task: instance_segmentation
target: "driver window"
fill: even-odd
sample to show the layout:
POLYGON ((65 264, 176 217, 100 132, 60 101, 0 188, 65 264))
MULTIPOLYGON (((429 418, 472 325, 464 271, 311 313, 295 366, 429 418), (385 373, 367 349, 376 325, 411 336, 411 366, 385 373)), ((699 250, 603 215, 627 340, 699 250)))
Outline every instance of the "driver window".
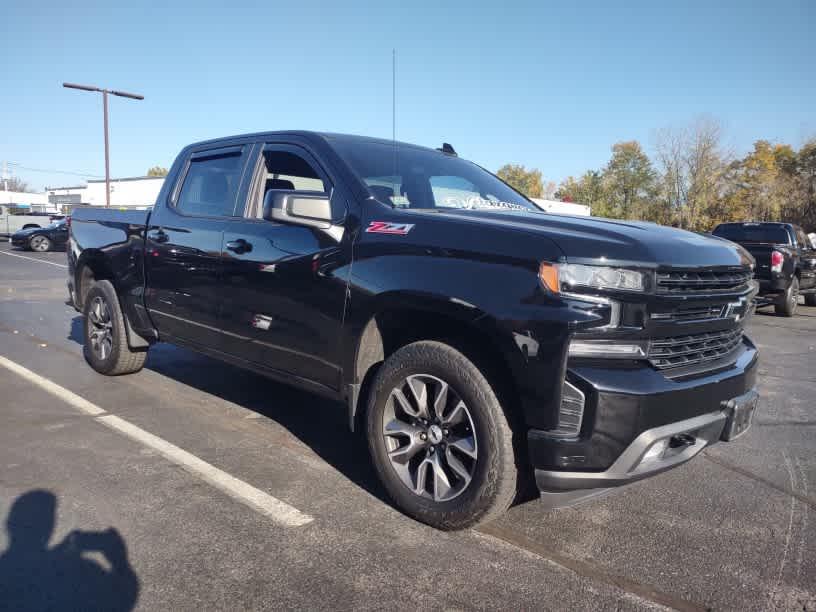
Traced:
POLYGON ((297 154, 287 151, 264 151, 264 157, 265 169, 266 173, 264 179, 264 194, 271 189, 284 190, 328 193, 327 186, 316 171, 307 161, 297 154))
POLYGON ((261 217, 263 210, 263 203, 266 196, 270 191, 305 192, 312 194, 324 194, 331 199, 333 218, 338 221, 345 215, 345 209, 339 202, 337 198, 332 198, 332 186, 317 169, 306 157, 287 149, 276 150, 272 149, 263 151, 263 166, 261 178, 260 196, 255 209, 255 217, 261 217))

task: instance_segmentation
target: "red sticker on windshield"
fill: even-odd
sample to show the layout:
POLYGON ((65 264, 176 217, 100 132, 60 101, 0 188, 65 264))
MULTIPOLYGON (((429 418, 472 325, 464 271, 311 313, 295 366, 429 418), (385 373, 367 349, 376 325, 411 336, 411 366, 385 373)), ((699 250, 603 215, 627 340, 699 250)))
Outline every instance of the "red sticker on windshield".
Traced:
POLYGON ((404 224, 376 221, 372 221, 366 229, 366 233, 376 233, 396 235, 406 235, 414 226, 414 224, 404 224))

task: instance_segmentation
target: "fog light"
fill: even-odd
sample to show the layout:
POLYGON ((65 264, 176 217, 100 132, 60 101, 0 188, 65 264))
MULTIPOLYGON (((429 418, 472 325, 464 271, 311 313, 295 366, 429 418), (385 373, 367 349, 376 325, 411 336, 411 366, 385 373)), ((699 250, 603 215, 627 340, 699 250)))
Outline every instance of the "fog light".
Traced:
POLYGON ((668 446, 668 439, 662 439, 652 444, 642 458, 642 462, 644 462, 659 459, 664 453, 668 446))
POLYGON ((624 358, 635 359, 645 357, 646 354, 642 345, 634 343, 621 343, 612 341, 596 340, 571 340, 568 350, 569 356, 573 357, 624 358))
POLYGON ((558 427, 548 432, 551 435, 561 437, 576 437, 580 434, 585 402, 585 396, 583 392, 575 386, 564 379, 562 390, 562 396, 558 414, 558 427))

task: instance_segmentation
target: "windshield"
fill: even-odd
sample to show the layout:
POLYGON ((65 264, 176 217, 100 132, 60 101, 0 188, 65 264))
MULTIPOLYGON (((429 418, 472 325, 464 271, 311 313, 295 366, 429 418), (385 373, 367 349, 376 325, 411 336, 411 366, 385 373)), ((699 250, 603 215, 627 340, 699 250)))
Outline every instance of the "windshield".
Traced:
POLYGON ((728 224, 719 226, 713 231, 713 235, 736 242, 777 244, 790 244, 790 239, 787 231, 783 226, 773 225, 747 224, 728 224))
POLYGON ((410 146, 395 146, 389 143, 357 141, 338 138, 331 143, 367 185, 372 195, 380 202, 400 208, 423 209, 479 209, 541 211, 533 203, 491 174, 478 166, 454 156, 410 146))

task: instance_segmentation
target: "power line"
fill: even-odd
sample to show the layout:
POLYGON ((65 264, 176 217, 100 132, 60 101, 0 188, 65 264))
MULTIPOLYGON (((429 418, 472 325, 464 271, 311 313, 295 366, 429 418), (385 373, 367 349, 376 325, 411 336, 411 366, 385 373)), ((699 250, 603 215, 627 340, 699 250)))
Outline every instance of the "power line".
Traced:
POLYGON ((8 162, 8 166, 12 166, 18 169, 33 172, 69 175, 94 178, 104 178, 104 175, 99 175, 89 172, 85 172, 77 170, 69 170, 47 169, 30 167, 22 165, 16 162, 8 162))

